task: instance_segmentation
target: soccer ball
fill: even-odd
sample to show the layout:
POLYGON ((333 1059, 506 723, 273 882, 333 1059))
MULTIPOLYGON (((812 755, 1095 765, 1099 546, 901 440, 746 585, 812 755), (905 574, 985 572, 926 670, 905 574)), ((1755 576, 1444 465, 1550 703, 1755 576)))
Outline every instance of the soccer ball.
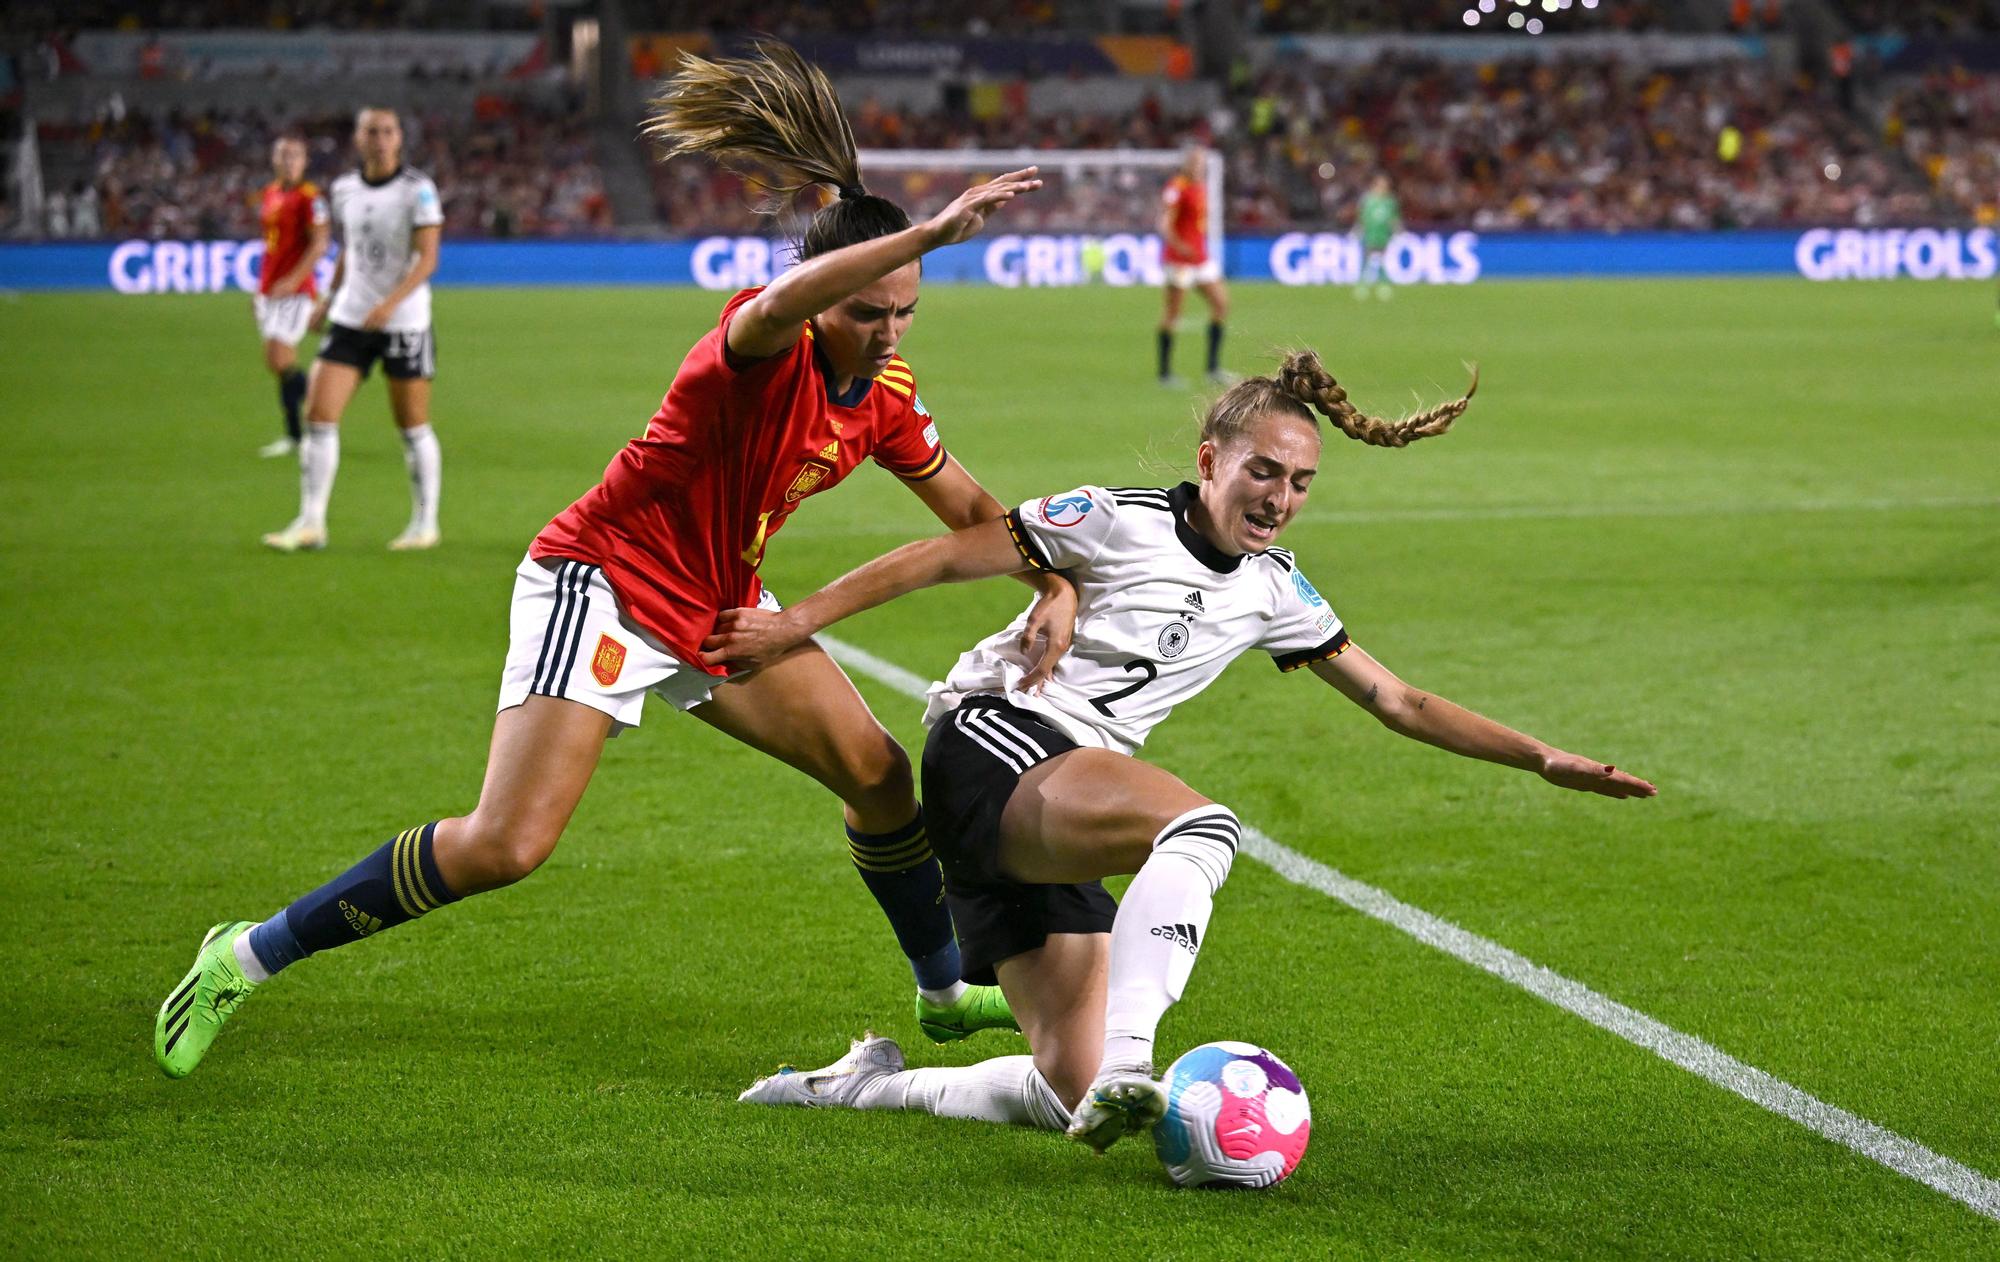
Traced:
POLYGON ((1189 1050, 1170 1066, 1163 1080, 1169 1099, 1166 1115, 1153 1131, 1157 1154, 1176 1186, 1272 1187, 1293 1173, 1307 1147, 1310 1131, 1310 1106, 1301 1084, 1292 1070, 1268 1050, 1242 1042, 1212 1042, 1189 1050))

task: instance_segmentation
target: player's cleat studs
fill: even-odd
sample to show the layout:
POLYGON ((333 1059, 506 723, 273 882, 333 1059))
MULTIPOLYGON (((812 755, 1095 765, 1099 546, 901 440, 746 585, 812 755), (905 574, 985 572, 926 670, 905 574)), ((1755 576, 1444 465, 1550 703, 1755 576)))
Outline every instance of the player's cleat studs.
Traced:
POLYGON ((1074 1113, 1066 1135, 1101 1154, 1123 1137, 1150 1129, 1165 1115, 1167 1104, 1166 1090, 1145 1071, 1134 1069, 1107 1071, 1095 1081, 1074 1113))

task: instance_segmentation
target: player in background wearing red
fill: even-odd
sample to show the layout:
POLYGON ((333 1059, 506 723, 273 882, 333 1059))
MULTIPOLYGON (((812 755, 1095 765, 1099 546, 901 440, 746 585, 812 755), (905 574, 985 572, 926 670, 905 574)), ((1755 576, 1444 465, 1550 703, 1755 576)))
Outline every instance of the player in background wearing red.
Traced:
MULTIPOLYGON (((917 804, 910 761, 824 650, 813 644, 740 678, 703 664, 701 645, 722 609, 772 604, 756 574, 766 548, 802 500, 832 486, 867 457, 895 472, 940 520, 954 529, 1000 518, 1004 510, 944 449, 897 347, 915 315, 923 254, 976 235, 990 213, 1041 184, 1031 167, 974 187, 916 227, 898 206, 863 189, 851 132, 826 78, 787 48, 771 44, 748 58, 711 62, 689 56, 647 127, 666 151, 759 162, 785 198, 822 183, 840 192, 810 220, 797 267, 766 287, 736 294, 683 362, 648 430, 614 457, 602 481, 543 530, 516 572, 511 638, 483 788, 471 814, 410 826, 343 874, 259 924, 226 921, 209 931, 191 971, 159 1009, 155 1059, 170 1077, 190 1073, 223 1023, 257 984, 300 958, 395 927, 451 901, 518 882, 549 856, 592 777, 607 737, 637 723, 647 691, 817 779, 842 799, 854 863, 891 923, 917 978, 919 1024, 939 1042, 1014 1021, 996 987, 966 987, 940 873, 917 804)), ((1041 642, 1043 670, 1069 646, 1075 615, 1075 591, 1057 575, 1032 576, 1040 596, 1023 636, 1024 652, 1041 642)))
POLYGON ((263 345, 265 365, 278 381, 285 435, 260 448, 261 456, 275 458, 297 453, 302 436, 300 412, 307 388, 306 374, 298 368, 296 349, 313 317, 316 292, 315 268, 327 252, 331 225, 326 201, 315 184, 305 179, 309 154, 303 138, 287 135, 274 140, 270 157, 274 178, 257 194, 264 244, 258 290, 252 304, 263 345))
POLYGON ((1205 174, 1208 151, 1192 144, 1186 148, 1184 166, 1171 177, 1163 192, 1159 230, 1162 240, 1162 261, 1164 277, 1163 312, 1158 332, 1158 376, 1162 385, 1176 387, 1186 384, 1172 372, 1172 348, 1175 329, 1188 287, 1198 288, 1211 314, 1207 330, 1207 373, 1213 381, 1229 380, 1221 367, 1220 356, 1228 304, 1220 261, 1209 251, 1209 206, 1205 174))

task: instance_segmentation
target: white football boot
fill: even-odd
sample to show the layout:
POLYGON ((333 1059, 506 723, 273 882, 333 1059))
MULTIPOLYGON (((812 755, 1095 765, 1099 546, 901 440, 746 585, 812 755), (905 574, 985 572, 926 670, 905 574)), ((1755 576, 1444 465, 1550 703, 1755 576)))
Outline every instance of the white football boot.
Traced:
POLYGON ((392 551, 412 551, 432 549, 439 545, 441 536, 439 531, 433 528, 428 529, 412 524, 386 546, 392 551))
POLYGON ((260 447, 258 453, 260 457, 267 459, 276 459, 294 455, 298 452, 300 443, 289 437, 280 437, 260 447))
POLYGON ((1066 1133, 1068 1137, 1084 1144, 1101 1154, 1122 1137, 1150 1129, 1162 1119, 1166 1111, 1168 1099, 1164 1085, 1152 1078, 1149 1067, 1128 1067, 1102 1070, 1075 1110, 1066 1133))
POLYGON ((738 1097, 740 1102, 807 1107, 839 1107, 848 1105, 866 1082, 903 1070, 905 1061, 900 1048, 893 1040, 868 1033, 853 1042, 848 1053, 835 1063, 816 1071, 799 1071, 786 1065, 770 1076, 759 1079, 738 1097))
POLYGON ((327 534, 324 528, 309 526, 301 519, 296 519, 279 531, 268 533, 262 536, 262 545, 281 552, 290 553, 323 549, 327 542, 327 534))

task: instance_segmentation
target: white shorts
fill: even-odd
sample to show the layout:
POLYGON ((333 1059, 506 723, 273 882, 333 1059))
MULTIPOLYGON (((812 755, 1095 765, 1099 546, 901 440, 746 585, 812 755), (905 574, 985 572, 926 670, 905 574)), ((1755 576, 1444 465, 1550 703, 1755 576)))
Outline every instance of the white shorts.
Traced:
POLYGON ((1212 258, 1200 264, 1164 263, 1163 268, 1166 286, 1185 290, 1195 285, 1220 281, 1222 277, 1222 269, 1219 260, 1212 258))
MULTIPOLYGON (((710 700, 712 690, 726 679, 684 662, 625 616, 599 567, 575 561, 526 557, 517 569, 510 618, 510 641, 498 702, 499 711, 523 704, 530 695, 561 696, 607 713, 613 720, 611 736, 639 725, 644 697, 650 691, 682 711, 710 700)), ((781 605, 766 591, 758 607, 776 611, 781 605)))
POLYGON ((315 300, 309 295, 295 294, 279 298, 258 294, 253 299, 255 317, 260 334, 264 340, 278 342, 287 346, 296 346, 304 337, 310 322, 315 300))

